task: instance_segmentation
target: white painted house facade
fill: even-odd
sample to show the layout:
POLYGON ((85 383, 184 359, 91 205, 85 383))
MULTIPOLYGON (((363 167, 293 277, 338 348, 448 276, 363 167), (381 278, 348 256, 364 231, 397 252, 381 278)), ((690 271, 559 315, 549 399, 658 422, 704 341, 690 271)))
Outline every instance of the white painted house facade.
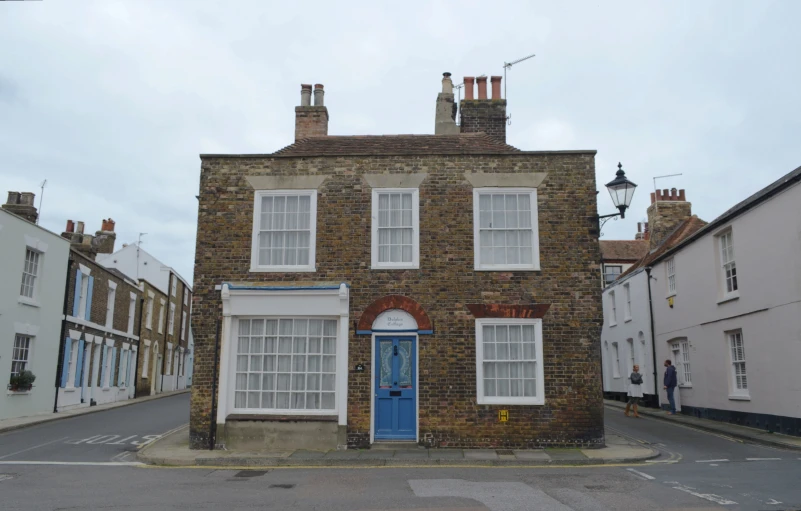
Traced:
POLYGON ((660 405, 668 402, 661 384, 662 363, 669 358, 676 367, 679 386, 675 393, 677 408, 683 413, 772 431, 801 436, 801 382, 798 365, 801 360, 801 197, 801 171, 801 167, 736 205, 715 220, 689 234, 667 249, 653 250, 630 272, 604 291, 604 389, 608 397, 623 390, 614 372, 613 342, 623 347, 619 357, 629 357, 625 340, 641 330, 647 338, 651 327, 649 314, 637 312, 644 307, 633 306, 631 323, 614 324, 611 303, 614 295, 619 318, 625 305, 625 286, 630 286, 634 302, 648 303, 647 267, 651 273, 650 285, 653 302, 654 347, 659 371, 660 405))
POLYGON ((0 419, 28 416, 53 412, 55 380, 62 323, 62 313, 70 243, 57 235, 4 210, 0 210, 0 338, 0 377, 3 387, 0 391, 0 419), (37 377, 30 390, 12 390, 8 386, 11 376, 27 369, 37 377))

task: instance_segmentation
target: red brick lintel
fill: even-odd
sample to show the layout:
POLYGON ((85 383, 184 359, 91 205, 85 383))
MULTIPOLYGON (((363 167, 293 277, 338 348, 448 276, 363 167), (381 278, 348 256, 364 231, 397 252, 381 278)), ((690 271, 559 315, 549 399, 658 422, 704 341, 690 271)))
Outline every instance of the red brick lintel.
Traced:
POLYGON ((466 304, 467 307, 475 318, 543 318, 546 313, 552 304, 514 305, 488 304, 489 305, 477 304, 466 304))
POLYGON ((405 296, 399 295, 387 295, 372 302, 365 310, 361 316, 358 323, 357 330, 364 331, 371 330, 373 323, 379 314, 387 310, 396 309, 402 310, 410 314, 416 320, 419 330, 432 330, 432 324, 427 314, 421 305, 414 300, 405 296))

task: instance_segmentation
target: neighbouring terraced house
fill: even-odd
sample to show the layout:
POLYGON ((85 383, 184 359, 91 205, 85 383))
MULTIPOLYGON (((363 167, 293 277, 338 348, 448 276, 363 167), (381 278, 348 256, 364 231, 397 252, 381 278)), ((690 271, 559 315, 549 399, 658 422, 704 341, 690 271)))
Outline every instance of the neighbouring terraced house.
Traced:
POLYGON ((202 154, 193 313, 195 360, 190 429, 191 447, 336 449, 368 447, 377 442, 407 441, 429 446, 479 447, 598 446, 604 442, 599 350, 601 320, 600 255, 597 237, 595 151, 524 151, 506 144, 506 101, 500 97, 501 77, 491 77, 492 95, 487 94, 487 77, 465 78, 465 98, 459 105, 461 123, 457 126, 451 78, 446 74, 436 103, 435 135, 329 136, 323 85, 302 85, 300 105, 295 108, 295 143, 270 154, 202 154))

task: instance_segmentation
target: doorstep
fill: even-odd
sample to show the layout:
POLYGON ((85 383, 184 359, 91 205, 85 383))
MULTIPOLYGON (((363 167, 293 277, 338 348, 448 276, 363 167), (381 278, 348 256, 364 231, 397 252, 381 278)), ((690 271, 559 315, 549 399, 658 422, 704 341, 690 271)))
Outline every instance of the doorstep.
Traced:
POLYGON ((449 466, 517 466, 592 465, 640 462, 660 456, 657 451, 613 434, 606 434, 606 447, 595 449, 553 449, 531 450, 481 449, 354 449, 341 451, 284 450, 265 452, 241 452, 221 450, 189 450, 189 430, 188 425, 147 445, 137 452, 138 461, 153 465, 180 467, 191 466, 222 467, 306 467, 449 466))
MULTIPOLYGON (((801 451, 801 438, 777 433, 772 433, 758 429, 686 415, 679 412, 673 415, 661 410, 639 406, 639 415, 675 423, 701 430, 725 435, 753 443, 792 450, 801 451)), ((621 410, 625 409, 625 403, 611 400, 603 400, 607 407, 621 410)))

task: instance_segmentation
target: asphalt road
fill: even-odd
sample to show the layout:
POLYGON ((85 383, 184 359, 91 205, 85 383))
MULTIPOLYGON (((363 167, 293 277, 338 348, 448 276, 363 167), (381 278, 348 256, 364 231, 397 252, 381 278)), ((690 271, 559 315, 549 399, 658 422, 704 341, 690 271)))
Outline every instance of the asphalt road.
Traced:
POLYGON ((0 434, 0 463, 15 461, 85 462, 135 461, 134 453, 138 447, 177 427, 187 423, 189 414, 189 393, 144 402, 95 413, 83 415, 0 434))
POLYGON ((522 468, 293 468, 265 470, 170 469, 119 465, 87 466, 78 461, 65 465, 9 464, 9 460, 111 460, 132 447, 111 442, 70 444, 59 441, 6 457, 14 448, 13 436, 25 441, 17 450, 66 436, 78 440, 96 435, 137 435, 137 439, 160 434, 185 421, 188 396, 178 396, 54 424, 0 435, 0 509, 123 509, 128 510, 161 509, 292 510, 358 511, 418 509, 427 511, 608 510, 694 510, 727 509, 759 511, 801 509, 801 454, 752 445, 652 419, 628 419, 615 409, 607 409, 607 428, 651 444, 663 453, 656 463, 623 466, 522 468), (116 418, 110 414, 120 411, 130 412, 116 418))

